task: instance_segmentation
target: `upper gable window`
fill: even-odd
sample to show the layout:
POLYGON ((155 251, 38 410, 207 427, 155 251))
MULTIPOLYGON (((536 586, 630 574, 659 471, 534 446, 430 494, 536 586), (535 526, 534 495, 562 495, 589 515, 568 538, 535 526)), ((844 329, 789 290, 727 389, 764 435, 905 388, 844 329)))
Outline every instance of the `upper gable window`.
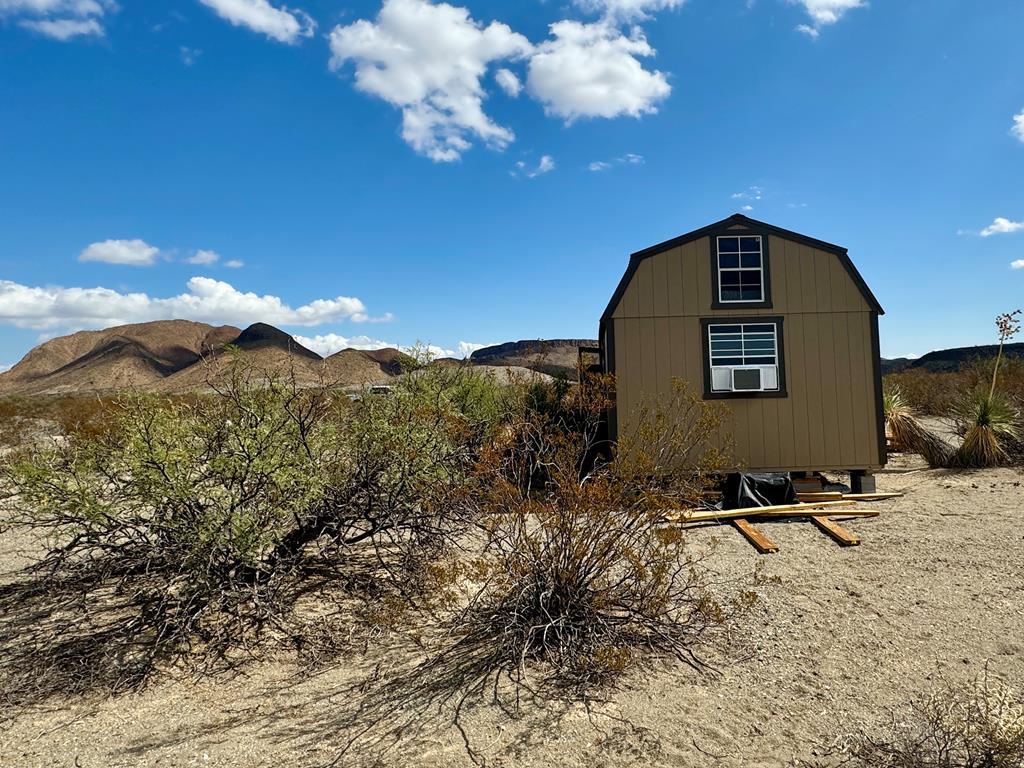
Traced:
POLYGON ((719 302, 724 303, 766 302, 763 241, 760 235, 745 235, 743 236, 721 236, 717 238, 717 259, 719 302))

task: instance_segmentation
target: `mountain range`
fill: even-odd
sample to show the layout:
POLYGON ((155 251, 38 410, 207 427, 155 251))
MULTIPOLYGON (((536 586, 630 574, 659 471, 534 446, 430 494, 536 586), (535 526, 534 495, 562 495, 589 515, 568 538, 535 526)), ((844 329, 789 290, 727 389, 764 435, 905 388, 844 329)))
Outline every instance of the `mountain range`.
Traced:
MULTIPOLYGON (((215 326, 187 320, 168 320, 79 332, 49 340, 37 346, 7 372, 0 374, 0 395, 52 395, 105 392, 131 388, 171 394, 205 390, 231 363, 233 353, 242 355, 260 371, 289 372, 302 384, 328 383, 342 388, 385 383, 407 370, 412 360, 405 352, 394 348, 370 350, 344 349, 325 358, 300 344, 294 337, 273 326, 259 322, 242 330, 232 326, 215 326)), ((548 342, 524 341, 484 348, 475 352, 467 363, 507 380, 516 370, 555 375, 575 376, 578 347, 596 344, 587 340, 556 340, 548 342)), ((437 364, 460 364, 464 361, 438 360, 437 364)))

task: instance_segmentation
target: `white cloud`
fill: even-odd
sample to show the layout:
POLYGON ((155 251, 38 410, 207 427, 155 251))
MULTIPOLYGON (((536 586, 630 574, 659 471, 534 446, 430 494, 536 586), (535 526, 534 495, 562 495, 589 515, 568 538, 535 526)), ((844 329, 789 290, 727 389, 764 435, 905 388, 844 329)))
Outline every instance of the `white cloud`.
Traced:
POLYGON ((188 47, 186 46, 181 46, 179 51, 182 62, 187 66, 192 67, 202 53, 202 50, 188 47))
POLYGON ((0 373, 3 373, 9 370, 13 367, 13 364, 0 364, 0 373))
POLYGON ((244 261, 237 259, 232 259, 224 262, 224 266, 228 268, 235 269, 242 268, 244 265, 244 261))
POLYGON ((649 17, 652 13, 663 10, 673 9, 681 6, 686 0, 575 0, 575 4, 585 10, 601 14, 610 19, 621 21, 627 21, 649 17))
POLYGON ((867 6, 866 0, 790 0, 790 2, 801 5, 810 17, 813 24, 802 24, 797 26, 797 30, 816 39, 819 35, 822 27, 838 22, 848 11, 867 6))
POLYGON ((219 16, 234 26, 242 26, 282 43, 294 44, 301 38, 313 36, 316 26, 315 21, 304 11, 290 9, 284 6, 276 7, 267 0, 198 0, 204 5, 210 8, 219 16))
POLYGON ((205 277, 194 277, 188 281, 186 292, 169 298, 156 298, 143 293, 125 293, 102 287, 88 288, 47 286, 37 287, 26 286, 7 280, 0 280, 0 322, 22 328, 43 329, 57 327, 93 328, 163 319, 181 318, 214 323, 228 323, 243 326, 259 321, 277 325, 312 326, 344 320, 362 322, 371 320, 362 301, 351 297, 315 300, 294 309, 277 296, 238 291, 228 283, 205 277))
POLYGON ((1013 119, 1014 123, 1011 132, 1016 138, 1022 142, 1024 142, 1024 109, 1018 114, 1014 115, 1013 119))
POLYGON ((762 187, 758 186, 751 186, 746 190, 731 195, 732 200, 738 200, 759 201, 763 199, 764 191, 762 187))
POLYGON ((186 263, 196 265, 208 265, 216 263, 220 257, 215 251, 200 249, 196 251, 194 255, 186 259, 186 263))
POLYGON ((512 175, 516 176, 521 174, 527 178, 535 178, 554 170, 556 166, 554 159, 549 155, 543 155, 535 167, 529 168, 523 160, 516 163, 516 170, 512 171, 512 175))
POLYGON ((993 223, 986 227, 979 233, 981 237, 988 237, 997 234, 1007 234, 1016 232, 1024 229, 1024 222, 1013 221, 1002 217, 998 217, 994 219, 993 223))
POLYGON ((610 169, 615 165, 627 164, 630 165, 642 165, 645 161, 643 156, 632 153, 628 153, 609 161, 596 161, 592 162, 587 166, 589 171, 596 172, 602 172, 610 169))
POLYGON ((1018 259, 1011 262, 1010 267, 1015 270, 1020 269, 1024 269, 1024 259, 1018 259))
POLYGON ((497 83, 508 96, 515 98, 519 96, 522 90, 522 84, 517 75, 507 68, 500 68, 495 74, 495 79, 497 83))
POLYGON ((614 118, 625 115, 635 117, 656 112, 656 104, 670 95, 671 87, 664 72, 645 70, 638 58, 653 56, 656 52, 647 42, 640 28, 634 28, 628 37, 611 25, 603 22, 587 24, 565 19, 550 26, 552 38, 539 45, 529 61, 527 87, 532 96, 543 104, 546 112, 570 122, 582 117, 614 118))
POLYGON ((101 36, 106 33, 101 21, 107 12, 117 10, 117 4, 111 0, 0 0, 0 18, 13 18, 22 27, 59 41, 66 41, 77 37, 90 36, 101 36))
POLYGON ((459 341, 458 346, 458 356, 461 358, 467 358, 471 356, 473 352, 491 345, 489 344, 483 344, 463 341, 459 341))
POLYGON ((156 257, 159 253, 159 249, 139 239, 126 240, 118 239, 112 239, 91 244, 80 253, 78 261, 87 262, 100 262, 112 264, 139 266, 150 266, 154 264, 156 257))
POLYGON ((330 333, 313 336, 304 336, 298 335, 294 337, 299 343, 324 357, 326 357, 348 348, 363 350, 371 350, 387 348, 398 348, 396 344, 362 335, 348 337, 334 333, 330 333))
POLYGON ((745 212, 750 212, 754 210, 753 206, 749 204, 745 204, 740 208, 745 212))
POLYGON ((337 70, 350 60, 355 61, 355 87, 401 108, 403 119, 402 136, 416 151, 438 162, 456 161, 475 138, 494 148, 502 149, 514 140, 513 131, 494 122, 483 110, 484 90, 480 82, 492 62, 524 57, 533 49, 527 39, 498 21, 485 26, 471 18, 468 9, 418 0, 385 0, 375 22, 360 20, 348 26, 336 26, 330 35, 331 68, 337 70))

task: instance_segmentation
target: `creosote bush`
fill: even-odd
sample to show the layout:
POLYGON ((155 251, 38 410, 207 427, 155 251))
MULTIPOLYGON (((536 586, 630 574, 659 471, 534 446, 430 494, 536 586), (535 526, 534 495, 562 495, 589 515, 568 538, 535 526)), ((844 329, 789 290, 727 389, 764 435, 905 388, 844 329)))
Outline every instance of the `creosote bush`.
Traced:
POLYGON ((450 624, 457 638, 451 653, 476 666, 476 676, 467 676, 480 690, 506 676, 517 684, 578 693, 615 680, 624 671, 649 656, 670 656, 701 667, 697 649, 752 597, 745 592, 730 606, 716 600, 698 557, 688 554, 680 528, 662 524, 665 511, 689 507, 724 459, 706 444, 720 423, 721 412, 677 385, 670 400, 649 408, 638 433, 622 441, 614 461, 601 460, 592 449, 603 440, 599 416, 609 403, 608 380, 584 374, 579 386, 569 389, 527 390, 509 420, 508 433, 513 437, 484 452, 478 465, 477 513, 488 543, 476 566, 480 587, 466 608, 450 624))
POLYGON ((484 406, 490 391, 463 369, 432 368, 402 379, 390 394, 368 394, 355 403, 323 386, 304 390, 290 380, 256 371, 239 360, 209 395, 177 400, 131 393, 116 400, 104 430, 74 430, 48 445, 32 447, 7 459, 3 471, 8 523, 45 538, 47 552, 26 577, 0 590, 0 648, 11 662, 0 673, 0 687, 13 697, 43 690, 125 689, 142 684, 158 667, 174 662, 231 665, 270 629, 287 636, 291 609, 314 571, 342 570, 359 553, 368 553, 405 600, 430 580, 431 559, 461 527, 467 475, 490 428, 484 406))
POLYGON ((815 766, 846 766, 850 768, 1020 768, 1024 763, 1024 697, 1001 680, 986 673, 968 684, 949 687, 913 702, 903 711, 892 713, 888 725, 875 732, 862 732, 842 738, 833 755, 815 766))

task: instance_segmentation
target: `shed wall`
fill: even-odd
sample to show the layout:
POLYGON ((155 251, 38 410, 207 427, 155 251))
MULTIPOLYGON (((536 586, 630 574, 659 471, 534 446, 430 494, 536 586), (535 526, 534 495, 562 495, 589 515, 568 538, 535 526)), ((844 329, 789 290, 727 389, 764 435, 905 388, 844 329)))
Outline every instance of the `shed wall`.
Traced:
POLYGON ((878 409, 873 332, 878 319, 836 255, 771 235, 768 242, 773 308, 765 310, 736 309, 712 310, 711 241, 707 237, 643 259, 612 316, 617 397, 616 417, 619 436, 635 428, 636 411, 643 401, 669 394, 673 377, 687 381, 698 395, 703 391, 703 348, 700 318, 760 315, 784 315, 783 331, 787 397, 770 398, 732 398, 721 402, 732 412, 724 431, 731 435, 738 465, 752 469, 781 470, 870 469, 880 467, 878 409))

